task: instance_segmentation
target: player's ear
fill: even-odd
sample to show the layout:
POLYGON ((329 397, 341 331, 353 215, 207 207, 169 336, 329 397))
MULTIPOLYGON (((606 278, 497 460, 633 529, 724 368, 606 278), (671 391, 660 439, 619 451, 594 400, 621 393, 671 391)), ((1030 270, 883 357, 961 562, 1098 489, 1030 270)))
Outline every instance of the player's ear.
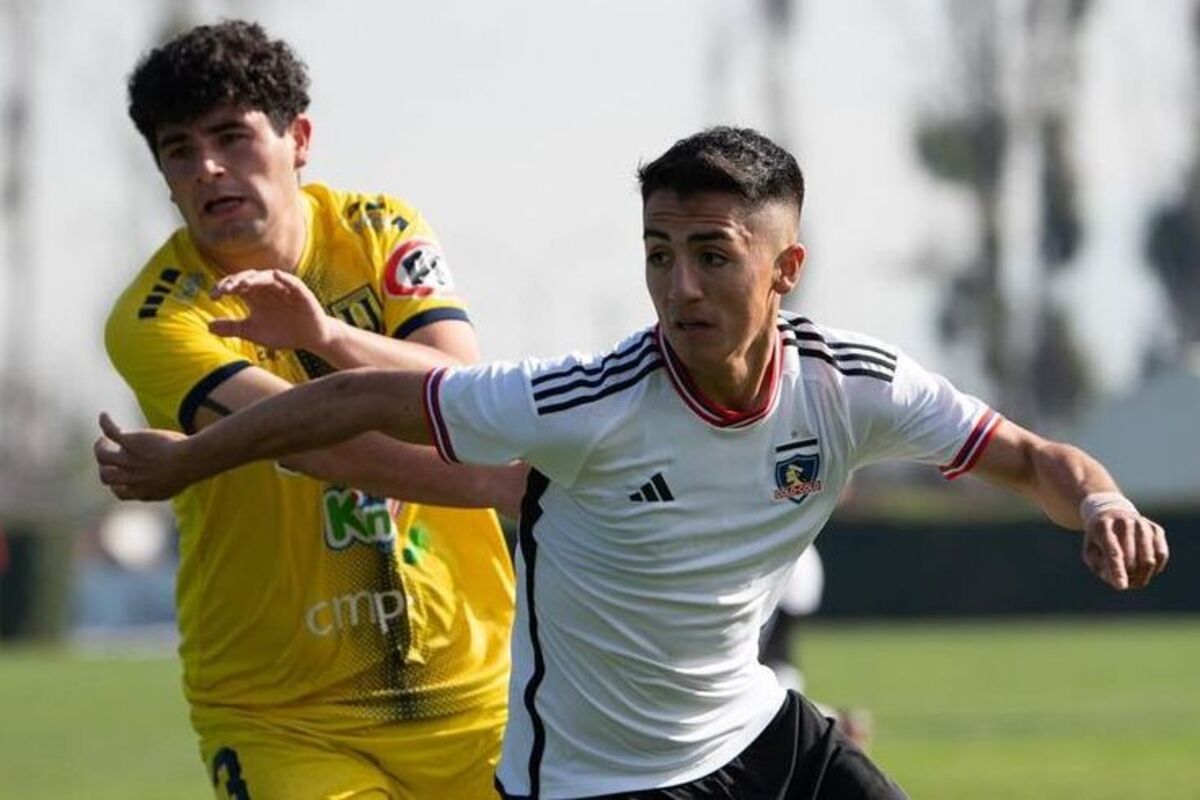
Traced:
POLYGON ((785 295, 791 292, 798 283, 801 277, 806 256, 806 250, 803 245, 797 242, 790 245, 778 254, 775 261, 772 287, 775 292, 781 295, 785 295))
POLYGON ((311 119, 305 114, 301 113, 297 115, 290 124, 287 133, 293 140, 294 148, 294 166, 297 170, 307 165, 308 159, 308 153, 312 135, 312 126, 311 119))

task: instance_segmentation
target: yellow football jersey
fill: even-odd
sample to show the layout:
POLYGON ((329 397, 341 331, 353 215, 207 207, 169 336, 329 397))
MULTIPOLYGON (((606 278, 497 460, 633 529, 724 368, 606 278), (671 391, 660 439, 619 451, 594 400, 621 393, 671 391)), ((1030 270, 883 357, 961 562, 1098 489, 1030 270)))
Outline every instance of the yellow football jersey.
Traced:
MULTIPOLYGON (((450 715, 503 701, 508 673, 507 636, 511 622, 513 578, 501 531, 493 512, 400 504, 289 472, 274 464, 259 461, 191 486, 173 500, 182 540, 176 599, 186 693, 198 725, 205 715, 226 707, 282 715, 317 731, 353 730, 367 724, 450 715)), ((221 275, 200 256, 185 227, 173 234, 116 303, 105 328, 110 359, 133 390, 151 426, 189 431, 212 390, 232 374, 253 364, 296 384, 331 370, 311 353, 269 350, 246 340, 217 338, 206 330, 209 320, 246 313, 239 298, 210 299, 208 290, 221 275)), ((297 273, 331 313, 363 329, 403 338, 430 321, 466 318, 462 304, 448 293, 451 282, 431 230, 413 208, 391 197, 343 193, 315 183, 304 188, 309 237, 297 273)))

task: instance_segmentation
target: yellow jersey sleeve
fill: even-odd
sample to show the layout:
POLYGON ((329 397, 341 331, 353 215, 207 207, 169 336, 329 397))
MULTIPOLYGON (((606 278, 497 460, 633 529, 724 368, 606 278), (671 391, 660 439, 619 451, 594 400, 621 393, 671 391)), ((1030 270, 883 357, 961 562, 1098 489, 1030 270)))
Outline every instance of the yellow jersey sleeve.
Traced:
POLYGON ((223 340, 208 332, 207 324, 215 315, 194 301, 201 291, 207 292, 205 276, 197 272, 185 273, 178 268, 157 266, 154 261, 117 302, 106 323, 105 332, 106 349, 114 366, 134 392, 148 422, 158 426, 193 433, 196 414, 217 386, 252 363, 244 346, 236 340, 223 340), (185 278, 193 285, 180 287, 185 278))
POLYGON ((469 321, 465 305, 456 294, 452 274, 435 232, 420 213, 399 198, 381 195, 369 200, 364 198, 361 205, 371 222, 370 228, 378 233, 377 244, 379 250, 377 261, 380 266, 378 285, 383 307, 385 333, 396 338, 406 338, 426 325, 447 319, 469 321))

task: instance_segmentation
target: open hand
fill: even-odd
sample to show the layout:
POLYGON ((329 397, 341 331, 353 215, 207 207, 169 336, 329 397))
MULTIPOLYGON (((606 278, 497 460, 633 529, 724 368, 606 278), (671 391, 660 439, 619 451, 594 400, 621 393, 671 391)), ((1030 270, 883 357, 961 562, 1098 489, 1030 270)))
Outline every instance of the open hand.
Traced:
POLYGON ((249 315, 242 319, 222 318, 210 321, 209 331, 218 336, 243 338, 270 348, 283 349, 305 349, 319 352, 328 335, 329 318, 311 290, 296 275, 280 270, 247 270, 222 278, 210 291, 213 300, 228 295, 241 297, 249 308, 249 315))
POLYGON ((1112 587, 1120 590, 1144 587, 1165 568, 1169 557, 1169 551, 1163 527, 1135 512, 1119 509, 1099 512, 1084 529, 1082 559, 1092 572, 1112 587))
POLYGON ((193 481, 187 475, 186 445, 188 437, 178 432, 152 429, 133 431, 123 431, 106 413, 102 413, 99 420, 103 435, 96 440, 93 449, 101 481, 120 499, 160 500, 172 497, 193 481))

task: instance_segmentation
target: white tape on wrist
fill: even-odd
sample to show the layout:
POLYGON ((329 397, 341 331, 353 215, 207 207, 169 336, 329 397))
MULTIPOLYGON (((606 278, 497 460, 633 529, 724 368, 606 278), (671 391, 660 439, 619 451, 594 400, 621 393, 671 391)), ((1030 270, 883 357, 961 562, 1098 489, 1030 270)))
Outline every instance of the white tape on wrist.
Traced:
POLYGON ((1118 492, 1098 492, 1087 495, 1080 503, 1079 512, 1085 526, 1090 525, 1091 521, 1101 512, 1113 509, 1127 511, 1133 514, 1138 514, 1138 510, 1130 500, 1118 492))

